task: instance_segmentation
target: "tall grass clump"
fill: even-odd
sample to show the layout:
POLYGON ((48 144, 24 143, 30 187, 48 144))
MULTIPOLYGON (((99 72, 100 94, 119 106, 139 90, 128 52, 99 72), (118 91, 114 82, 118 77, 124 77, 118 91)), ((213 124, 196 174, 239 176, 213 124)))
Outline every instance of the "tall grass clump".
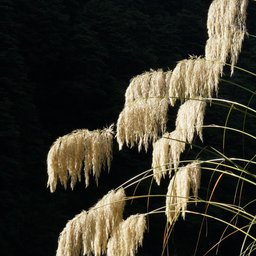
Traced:
MULTIPOLYGON (((207 24, 208 34, 204 57, 191 56, 187 59, 179 61, 172 71, 152 70, 132 78, 125 94, 125 104, 118 118, 115 133, 112 126, 104 130, 89 131, 85 129, 77 130, 56 140, 49 151, 47 160, 48 170, 48 184, 51 192, 55 192, 58 181, 66 188, 69 181, 73 190, 77 181, 81 181, 81 170, 84 169, 85 183, 89 186, 89 177, 92 172, 97 184, 102 168, 110 169, 114 133, 120 150, 125 146, 130 147, 138 146, 138 151, 152 149, 152 168, 135 176, 107 194, 93 207, 79 214, 69 221, 59 236, 57 255, 69 256, 82 255, 118 255, 122 256, 135 255, 143 244, 143 237, 146 230, 150 230, 150 216, 160 214, 166 217, 165 230, 163 234, 163 244, 162 255, 169 255, 170 238, 178 220, 193 216, 200 220, 194 250, 190 255, 198 255, 204 232, 210 221, 214 221, 223 228, 218 241, 214 241, 204 254, 204 256, 214 250, 218 254, 221 244, 228 239, 239 234, 240 250, 236 255, 254 255, 256 248, 255 223, 255 198, 243 200, 243 195, 249 190, 255 192, 256 186, 256 155, 254 151, 247 154, 246 143, 256 144, 256 136, 253 129, 247 129, 247 123, 256 118, 256 110, 251 105, 256 92, 243 86, 224 79, 224 71, 231 66, 231 76, 235 72, 248 72, 236 66, 246 32, 246 12, 249 0, 213 0, 209 8, 207 24), (235 86, 250 95, 247 103, 218 98, 221 83, 228 86, 235 86), (131 214, 127 218, 123 219, 125 201, 146 198, 148 210, 143 213, 131 214), (174 106, 178 107, 176 119, 173 131, 168 128, 168 110, 174 106), (221 123, 209 121, 208 105, 218 109, 220 117, 224 118, 221 123), (145 195, 136 195, 136 191, 143 182, 150 184, 145 195), (155 197, 162 204, 151 210, 149 204, 155 197), (161 194, 151 193, 155 182, 161 194), (239 140, 241 143, 239 155, 234 148, 239 140), (129 196, 124 193, 134 187, 134 194, 129 196), (232 121, 232 116, 238 116, 240 124, 232 121), (221 138, 222 147, 215 142, 221 138), (219 200, 217 195, 220 191, 223 195, 219 200), (215 135, 214 141, 208 138, 215 135), (207 145, 208 140, 214 145, 207 145)), ((250 75, 255 76, 251 71, 250 75)))

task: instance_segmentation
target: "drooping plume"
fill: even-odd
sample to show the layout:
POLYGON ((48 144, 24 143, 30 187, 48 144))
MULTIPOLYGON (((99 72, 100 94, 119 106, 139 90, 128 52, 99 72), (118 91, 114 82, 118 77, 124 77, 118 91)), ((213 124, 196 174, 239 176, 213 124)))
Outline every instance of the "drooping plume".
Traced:
POLYGON ((74 131, 71 133, 57 139, 53 144, 49 151, 47 159, 48 177, 48 187, 50 187, 51 193, 55 191, 58 180, 66 189, 69 178, 70 178, 71 188, 73 189, 78 179, 81 180, 81 171, 83 166, 84 168, 86 186, 89 186, 89 174, 92 172, 97 184, 101 169, 110 169, 112 158, 113 130, 112 126, 106 129, 90 131, 83 129, 74 131))
POLYGON ((119 144, 119 148, 122 149, 124 142, 127 146, 132 147, 136 144, 138 144, 139 152, 143 145, 146 151, 150 143, 155 141, 166 129, 167 118, 168 104, 168 100, 164 99, 151 98, 146 100, 142 99, 139 99, 135 102, 131 104, 126 106, 120 114, 117 123, 117 140, 119 144))
MULTIPOLYGON (((166 95, 166 80, 165 82, 166 73, 161 70, 157 70, 157 71, 152 70, 139 75, 138 75, 131 79, 130 83, 126 91, 125 96, 125 104, 127 104, 133 102, 138 99, 159 98, 164 98, 166 95)), ((171 71, 169 71, 169 74, 171 74, 171 71)))
POLYGON ((206 103, 204 100, 199 98, 194 100, 189 100, 182 104, 179 109, 178 112, 176 120, 176 130, 177 130, 182 133, 182 137, 186 139, 184 140, 190 144, 191 144, 193 140, 195 134, 199 135, 200 139, 203 140, 202 131, 203 122, 205 113, 206 103))
POLYGON ((153 176, 157 184, 160 185, 161 180, 172 167, 172 164, 170 154, 170 143, 169 134, 167 133, 163 135, 163 137, 156 141, 153 145, 152 162, 153 176))
POLYGON ((220 62, 214 61, 209 61, 204 58, 191 56, 191 58, 180 61, 176 66, 169 81, 169 97, 172 107, 178 98, 182 101, 195 98, 202 97, 206 97, 211 98, 214 92, 218 93, 218 87, 219 81, 222 71, 223 66, 220 62))
POLYGON ((147 151, 149 143, 155 142, 159 135, 164 133, 166 129, 168 105, 168 88, 166 84, 166 78, 170 78, 171 71, 165 73, 161 70, 156 71, 152 71, 144 73, 132 79, 125 95, 125 104, 124 108, 120 114, 117 123, 117 140, 121 150, 124 144, 132 148, 137 143, 139 151, 143 146, 147 151))
POLYGON ((153 172, 153 176, 159 186, 160 184, 161 178, 164 177, 168 170, 170 176, 172 172, 172 170, 177 170, 179 163, 180 159, 180 155, 184 152, 186 144, 185 138, 183 133, 178 130, 174 130, 173 132, 169 133, 165 133, 162 138, 161 138, 153 144, 152 163, 153 172))
POLYGON ((118 191, 111 191, 100 200, 94 207, 90 208, 88 212, 84 211, 76 216, 66 224, 66 226, 59 236, 58 247, 57 251, 56 256, 69 256, 92 255, 99 256, 107 252, 107 243, 110 236, 113 231, 120 223, 122 221, 125 202, 125 193, 123 189, 119 189, 118 191))
POLYGON ((238 57, 241 51, 242 45, 246 32, 246 11, 248 3, 248 0, 214 0, 211 5, 208 12, 208 16, 207 25, 209 38, 206 44, 205 55, 207 60, 217 60, 225 64, 229 59, 231 62, 231 71, 233 74, 234 65, 237 63, 238 57))
POLYGON ((146 219, 145 215, 141 214, 136 214, 138 215, 133 215, 128 218, 119 224, 119 225, 114 231, 110 239, 109 240, 107 247, 107 256, 135 256, 139 246, 142 246, 143 241, 143 237, 146 227, 146 219))
POLYGON ((200 186, 201 173, 201 169, 200 165, 198 161, 191 162, 192 163, 180 168, 175 174, 170 181, 166 198, 166 212, 167 220, 171 225, 179 215, 181 212, 184 220, 185 218, 185 212, 187 208, 187 204, 189 199, 190 192, 192 189, 192 195, 197 198, 198 194, 198 190, 200 186))
POLYGON ((183 153, 185 149, 186 144, 184 143, 186 142, 184 136, 183 138, 183 134, 179 131, 175 129, 174 131, 169 134, 170 144, 170 149, 171 163, 173 163, 173 166, 175 170, 177 169, 179 164, 180 158, 181 153, 183 153))
POLYGON ((176 126, 175 130, 171 133, 165 133, 162 138, 158 140, 153 144, 152 163, 153 172, 153 176, 157 184, 160 185, 161 178, 164 177, 168 171, 170 176, 173 169, 177 170, 179 163, 180 159, 180 155, 184 152, 186 143, 191 144, 196 133, 203 141, 202 129, 205 111, 206 106, 206 102, 200 98, 193 100, 189 100, 182 104, 179 109, 176 120, 176 126))

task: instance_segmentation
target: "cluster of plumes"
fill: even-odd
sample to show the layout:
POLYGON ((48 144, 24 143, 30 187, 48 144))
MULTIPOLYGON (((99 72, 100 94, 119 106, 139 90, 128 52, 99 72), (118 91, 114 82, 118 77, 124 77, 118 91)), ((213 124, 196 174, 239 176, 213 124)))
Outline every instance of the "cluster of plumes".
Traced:
POLYGON ((117 141, 121 150, 124 144, 131 147, 138 143, 139 152, 143 146, 147 150, 150 143, 154 142, 166 131, 167 115, 169 105, 174 106, 177 100, 183 101, 190 99, 196 99, 199 97, 206 97, 211 98, 213 93, 217 93, 219 80, 222 73, 223 66, 218 61, 208 61, 204 58, 198 57, 192 57, 178 63, 173 71, 162 72, 162 70, 146 72, 133 78, 129 86, 126 91, 125 98, 125 104, 124 108, 120 114, 117 123, 117 141))
POLYGON ((81 181, 81 172, 83 166, 86 186, 88 186, 90 173, 92 172, 97 184, 102 169, 110 169, 112 158, 113 128, 111 125, 110 127, 102 130, 98 130, 90 131, 86 129, 76 130, 69 134, 58 138, 53 144, 48 153, 47 161, 48 181, 48 187, 50 187, 51 192, 55 192, 58 179, 66 189, 69 178, 72 190, 78 180, 81 181))
POLYGON ((106 195, 93 207, 89 209, 89 211, 84 211, 75 217, 66 224, 66 226, 59 236, 58 247, 56 255, 59 256, 69 256, 92 255, 99 256, 107 252, 107 244, 110 236, 114 230, 122 221, 125 202, 125 193, 123 189, 116 190, 116 192, 112 190, 106 195))
POLYGON ((199 98, 196 100, 189 100, 180 106, 177 116, 176 121, 176 127, 174 131, 170 133, 165 133, 162 138, 161 138, 153 144, 152 162, 153 174, 155 180, 158 185, 160 185, 161 178, 169 171, 169 175, 171 175, 173 169, 177 170, 179 163, 181 155, 185 149, 186 143, 191 144, 194 138, 195 134, 198 135, 201 140, 203 140, 202 133, 202 129, 205 111, 206 106, 206 102, 199 98))
POLYGON ((141 246, 143 241, 143 237, 146 227, 145 215, 141 214, 133 215, 123 221, 123 214, 125 203, 125 193, 123 188, 116 191, 112 190, 106 195, 94 206, 87 211, 83 211, 67 223, 66 226, 60 234, 56 256, 69 256, 92 255, 98 256, 107 254, 109 256, 133 256, 137 251, 139 246, 141 246))
POLYGON ((119 149, 122 149, 124 144, 132 148, 136 142, 138 145, 139 152, 143 146, 147 150, 150 143, 155 141, 160 135, 164 133, 166 129, 168 105, 168 87, 166 81, 171 75, 171 71, 165 72, 161 70, 153 71, 143 73, 135 77, 131 80, 130 84, 125 93, 125 104, 124 108, 120 114, 117 123, 117 141, 119 145, 119 149))
POLYGON ((209 38, 206 44, 205 55, 207 60, 217 60, 225 64, 229 58, 231 62, 231 72, 233 72, 234 66, 237 62, 239 53, 241 52, 242 44, 244 37, 246 33, 246 11, 248 3, 248 0, 214 0, 209 8, 207 25, 209 38))
POLYGON ((211 98, 216 91, 217 94, 220 76, 222 73, 222 65, 217 61, 209 61, 204 58, 192 56, 188 59, 186 59, 179 62, 178 63, 172 73, 172 75, 169 80, 169 95, 170 103, 173 107, 178 99, 182 101, 201 97, 206 97, 211 98))
POLYGON ((200 186, 201 173, 201 169, 200 165, 198 161, 195 161, 183 167, 180 167, 178 171, 175 174, 170 181, 166 198, 166 211, 167 221, 171 224, 173 224, 181 212, 183 219, 185 219, 185 213, 187 208, 187 204, 189 200, 190 192, 192 189, 192 196, 197 198, 198 194, 198 190, 200 186))
POLYGON ((132 215, 122 222, 119 225, 115 230, 112 235, 108 243, 107 250, 107 255, 110 256, 135 256, 139 246, 142 246, 143 238, 144 233, 146 228, 146 219, 145 215, 141 214, 136 214, 138 215, 132 215))

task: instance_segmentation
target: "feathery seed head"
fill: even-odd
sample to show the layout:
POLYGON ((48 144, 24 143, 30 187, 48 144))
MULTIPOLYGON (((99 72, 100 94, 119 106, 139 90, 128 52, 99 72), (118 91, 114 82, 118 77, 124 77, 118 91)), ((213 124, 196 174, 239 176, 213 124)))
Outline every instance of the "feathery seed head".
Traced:
POLYGON ((125 201, 125 194, 122 188, 115 192, 112 190, 99 201, 94 207, 90 208, 88 212, 84 211, 76 216, 68 222, 66 226, 59 236, 58 247, 57 251, 56 256, 78 256, 82 254, 85 255, 92 255, 99 256, 106 252, 107 248, 107 242, 110 236, 113 231, 119 224, 122 220, 123 213, 125 201))
POLYGON ((138 144, 139 152, 143 146, 147 150, 150 142, 155 142, 158 137, 162 133, 166 130, 168 103, 167 99, 151 98, 146 100, 142 99, 139 99, 132 103, 126 106, 120 114, 117 123, 117 135, 116 135, 120 150, 125 143, 128 147, 133 147, 135 143, 138 144))
POLYGON ((153 144, 152 163, 153 172, 153 176, 159 186, 160 184, 161 178, 165 176, 165 175, 168 169, 169 171, 169 175, 171 175, 173 169, 177 170, 179 163, 180 159, 180 155, 182 154, 185 149, 186 143, 184 135, 181 131, 182 130, 174 130, 173 132, 169 133, 165 133, 162 138, 161 138, 153 144))
POLYGON ((190 100, 186 101, 183 105, 181 105, 178 111, 177 117, 176 120, 176 130, 178 130, 184 135, 181 137, 185 138, 185 141, 191 144, 193 140, 195 132, 199 136, 201 140, 203 140, 202 135, 202 129, 205 111, 206 106, 206 102, 199 98, 200 99, 190 100))
POLYGON ((165 74, 161 69, 156 71, 152 70, 150 72, 146 72, 131 79, 130 83, 126 91, 125 96, 125 100, 126 98, 125 104, 128 104, 138 99, 147 99, 152 97, 154 98, 158 97, 161 98, 165 97, 167 92, 166 87, 165 78, 165 74))
POLYGON ((177 170, 179 163, 180 159, 180 155, 184 152, 186 144, 185 143, 186 141, 183 133, 182 133, 178 130, 175 129, 174 131, 169 134, 169 138, 170 150, 171 161, 173 164, 174 169, 177 170))
POLYGON ((132 215, 125 220, 121 222, 117 228, 113 232, 111 237, 108 242, 107 251, 107 255, 110 256, 135 256, 139 246, 142 246, 143 240, 143 235, 145 231, 146 227, 146 219, 145 215, 141 214, 136 214, 138 215, 132 215))
POLYGON ((170 146, 169 138, 167 138, 168 134, 164 134, 163 137, 158 140, 153 144, 152 163, 153 172, 153 176, 157 184, 160 185, 161 178, 164 177, 167 171, 172 165, 170 161, 171 161, 169 146, 170 146))
POLYGON ((200 165, 198 161, 195 161, 185 166, 180 168, 175 174, 170 181, 167 194, 166 201, 166 214, 168 222, 172 224, 181 212, 184 220, 185 218, 185 213, 187 205, 189 198, 191 188, 192 190, 193 196, 198 197, 198 191, 200 184, 201 170, 200 165))
POLYGON ((231 75, 233 72, 234 66, 237 62, 239 53, 241 52, 242 43, 244 39, 246 32, 246 11, 248 3, 248 0, 214 0, 210 6, 208 13, 207 25, 209 38, 206 44, 205 55, 207 60, 217 60, 225 64, 229 58, 231 62, 231 75))
POLYGON ((222 73, 223 66, 220 62, 216 61, 209 61, 204 58, 191 56, 191 58, 180 61, 176 66, 172 73, 172 75, 169 81, 169 98, 172 106, 178 98, 182 101, 195 98, 202 97, 207 97, 211 98, 214 92, 218 92, 218 87, 219 79, 222 73))
POLYGON ((169 79, 171 75, 171 71, 165 73, 161 70, 156 70, 158 71, 151 70, 135 77, 131 80, 130 84, 126 91, 125 96, 126 99, 124 108, 120 114, 117 123, 117 135, 116 135, 120 151, 125 143, 128 147, 132 147, 137 143, 139 152, 143 146, 147 152, 149 143, 155 142, 159 135, 165 132, 167 120, 168 102, 168 86, 166 82, 167 77, 169 79))
POLYGON ((89 131, 85 129, 76 130, 69 134, 62 136, 55 141, 50 149, 47 157, 48 187, 50 187, 51 193, 55 191, 58 179, 65 188, 70 177, 71 187, 73 189, 78 179, 81 180, 81 170, 83 165, 84 167, 86 186, 89 186, 89 175, 92 170, 97 184, 101 169, 107 167, 109 170, 112 159, 113 128, 112 127, 102 130, 89 131))
POLYGON ((194 100, 189 100, 184 103, 179 108, 176 120, 176 126, 175 130, 171 133, 165 133, 162 138, 158 139, 153 145, 152 162, 153 176, 159 186, 160 184, 161 178, 164 177, 169 168, 169 175, 171 175, 172 167, 177 171, 180 159, 180 155, 184 152, 185 148, 187 142, 191 144, 196 133, 202 141, 202 129, 205 110, 206 106, 206 102, 201 99, 202 98, 198 98, 194 100))

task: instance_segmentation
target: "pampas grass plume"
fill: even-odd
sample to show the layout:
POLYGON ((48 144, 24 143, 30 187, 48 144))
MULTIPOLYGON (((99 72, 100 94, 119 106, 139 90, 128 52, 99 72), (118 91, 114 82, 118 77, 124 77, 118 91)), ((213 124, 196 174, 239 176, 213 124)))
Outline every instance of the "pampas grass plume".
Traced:
MULTIPOLYGON (((168 88, 166 81, 166 73, 161 70, 152 71, 141 74, 132 79, 129 86, 126 91, 125 96, 126 99, 124 108, 120 114, 117 123, 117 140, 120 151, 125 143, 128 147, 132 147, 137 143, 139 152, 143 146, 147 152, 149 144, 155 142, 159 136, 165 132, 166 128, 168 106, 169 106, 167 94, 168 88)), ((170 76, 171 72, 168 72, 168 77, 170 76)))
POLYGON ((168 134, 164 134, 163 137, 156 141, 153 145, 152 162, 153 176, 157 184, 160 185, 160 180, 161 182, 162 177, 164 177, 167 171, 171 166, 170 150, 169 149, 170 145, 170 141, 168 137, 168 134))
POLYGON ((180 159, 180 155, 182 154, 185 149, 186 144, 185 143, 185 138, 183 135, 183 133, 178 130, 174 130, 173 132, 169 133, 165 133, 163 137, 153 144, 152 163, 153 172, 153 176, 157 184, 160 185, 161 178, 165 176, 165 175, 168 169, 169 171, 169 175, 171 175, 173 169, 177 170, 179 163, 180 159))
POLYGON ((55 192, 58 180, 66 189, 69 178, 71 187, 73 189, 78 179, 81 180, 81 174, 82 166, 84 166, 85 182, 87 187, 89 184, 89 176, 92 171, 98 185, 98 179, 100 175, 101 169, 110 169, 112 158, 113 130, 113 126, 102 130, 91 131, 84 129, 74 131, 57 139, 53 144, 48 152, 47 161, 48 182, 47 184, 51 192, 55 192))
POLYGON ((107 248, 107 256, 135 256, 139 246, 142 246, 143 241, 143 237, 146 227, 146 219, 145 215, 141 214, 136 214, 138 215, 133 215, 129 217, 125 220, 121 222, 117 228, 116 228, 111 237, 109 240, 107 248))
POLYGON ((165 133, 162 138, 158 139, 153 145, 152 162, 153 176, 157 184, 160 185, 161 178, 165 176, 168 169, 169 171, 169 175, 171 175, 173 166, 174 170, 177 170, 179 163, 180 159, 180 155, 184 152, 186 144, 187 143, 191 144, 194 138, 194 135, 197 134, 201 140, 203 140, 202 129, 205 111, 206 103, 203 99, 199 98, 194 100, 188 100, 180 106, 177 116, 176 121, 176 127, 174 131, 170 133, 165 133))
POLYGON ((176 120, 176 130, 178 130, 181 134, 182 132, 182 136, 185 140, 187 142, 191 144, 193 140, 195 132, 199 136, 202 141, 203 141, 202 130, 203 123, 206 105, 206 102, 199 98, 200 99, 190 100, 186 101, 185 103, 181 105, 178 111, 177 117, 176 120))
POLYGON ((177 99, 179 99, 182 101, 199 97, 206 97, 211 98, 214 92, 217 93, 218 91, 218 85, 220 77, 222 74, 223 65, 217 61, 210 61, 200 57, 191 56, 191 58, 180 61, 173 70, 171 78, 169 80, 169 97, 171 105, 174 105, 177 99))
POLYGON ((168 105, 168 101, 165 99, 149 98, 151 99, 145 100, 141 99, 130 105, 125 107, 119 116, 117 123, 117 135, 116 135, 120 150, 121 150, 125 142, 127 146, 132 147, 137 143, 139 151, 144 147, 146 151, 150 143, 156 141, 160 134, 162 134, 166 129, 167 117, 168 105))
POLYGON ((166 93, 165 71, 164 73, 163 70, 159 69, 160 70, 152 70, 148 72, 145 72, 140 75, 136 76, 132 78, 128 87, 125 94, 125 104, 128 104, 137 100, 138 99, 147 99, 153 97, 157 97, 161 98, 165 97, 166 93))
POLYGON ((172 224, 181 212, 184 220, 185 218, 185 212, 187 208, 187 204, 189 199, 190 191, 191 190, 194 197, 198 197, 198 190, 200 186, 201 173, 201 169, 200 165, 198 161, 194 161, 194 162, 178 169, 178 170, 175 174, 170 181, 166 198, 166 214, 168 222, 172 224))
POLYGON ((234 65, 237 63, 238 57, 241 51, 242 45, 243 40, 246 33, 246 11, 248 3, 248 0, 214 0, 210 6, 208 13, 207 25, 209 38, 206 44, 205 53, 206 59, 211 60, 218 60, 224 64, 229 58, 231 62, 231 74, 233 73, 234 65))
POLYGON ((88 212, 84 211, 76 216, 66 224, 66 226, 59 236, 58 247, 57 251, 56 256, 68 256, 91 255, 99 256, 106 252, 107 248, 107 243, 110 235, 113 231, 119 224, 122 220, 123 212, 125 203, 125 194, 122 188, 115 192, 112 190, 99 201, 94 207, 90 208, 88 212))

